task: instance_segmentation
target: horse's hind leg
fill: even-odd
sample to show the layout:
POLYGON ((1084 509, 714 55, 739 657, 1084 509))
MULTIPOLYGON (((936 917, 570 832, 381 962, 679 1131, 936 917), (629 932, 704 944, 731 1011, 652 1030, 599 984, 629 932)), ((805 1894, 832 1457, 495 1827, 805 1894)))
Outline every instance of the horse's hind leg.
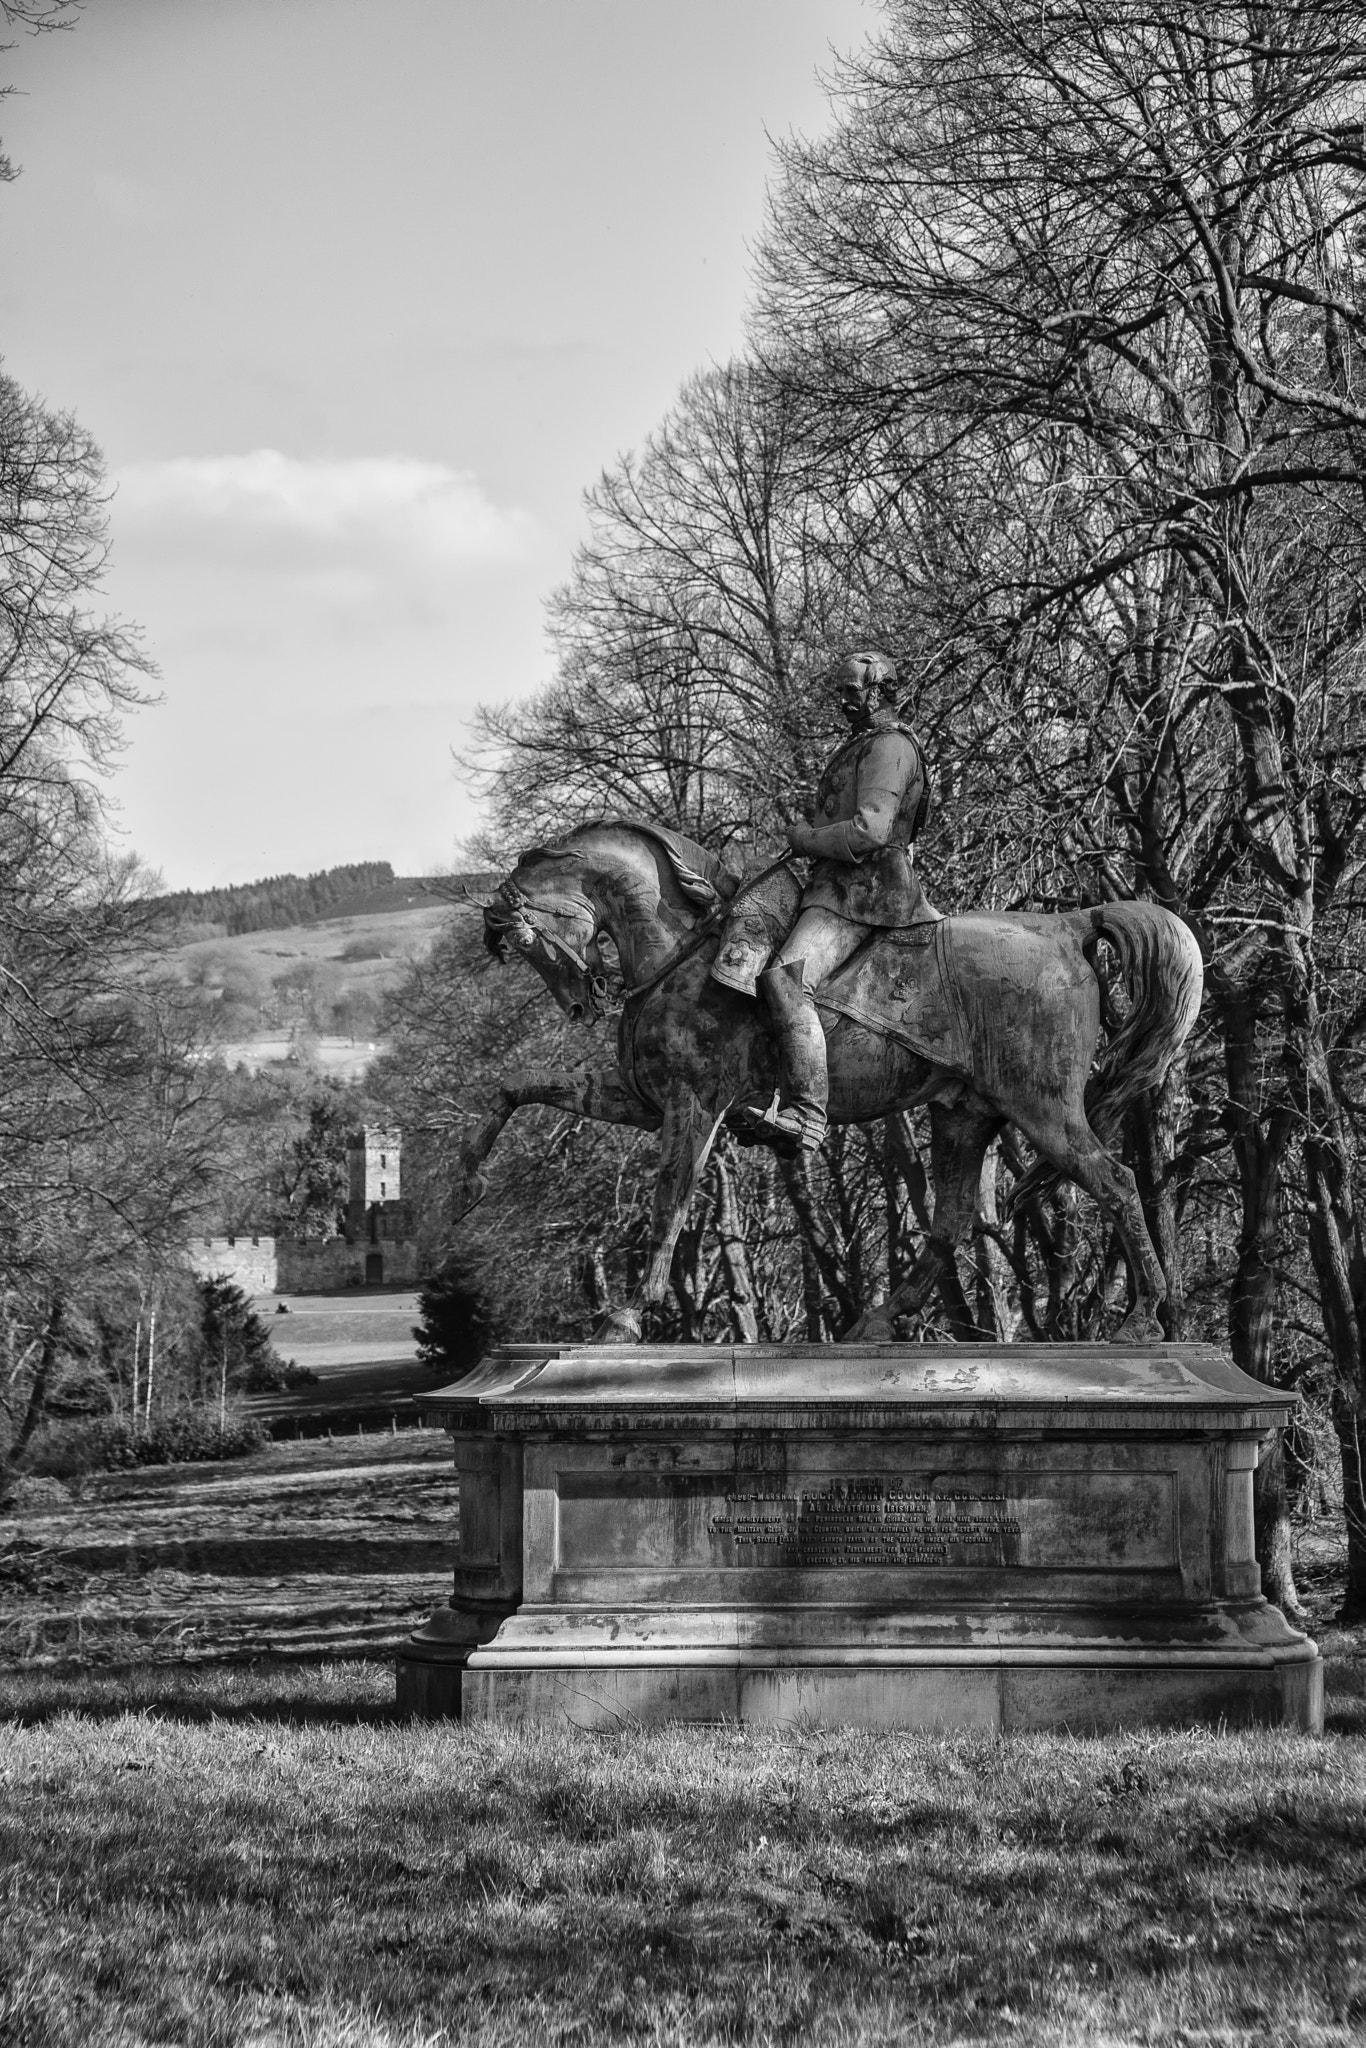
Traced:
POLYGON ((1142 1343, 1162 1341, 1164 1334, 1156 1311, 1167 1295, 1166 1279, 1146 1225, 1134 1175, 1104 1148, 1079 1110, 1071 1112, 1062 1128, 1019 1126, 1050 1162, 1091 1196, 1116 1229, 1130 1267, 1135 1290, 1134 1306, 1112 1341, 1142 1343))
POLYGON ((955 1337, 965 1342, 979 1337, 957 1271, 955 1250, 970 1230, 977 1207, 982 1169, 987 1148, 1005 1120, 973 1096, 950 1106, 931 1103, 931 1170, 935 1195, 931 1232, 909 1276, 881 1307, 867 1311, 841 1341, 883 1342, 893 1340, 893 1318, 922 1308, 937 1284, 955 1337))

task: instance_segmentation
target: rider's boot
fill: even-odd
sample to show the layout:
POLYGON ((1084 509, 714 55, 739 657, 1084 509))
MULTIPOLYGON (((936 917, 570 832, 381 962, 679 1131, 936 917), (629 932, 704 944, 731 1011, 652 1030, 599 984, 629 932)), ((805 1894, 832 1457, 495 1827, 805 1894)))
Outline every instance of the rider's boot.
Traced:
POLYGON ((795 1142, 804 1152, 817 1149, 827 1126, 828 1078, 825 1036, 812 994, 804 983, 802 961, 771 967, 760 979, 778 1042, 781 1074, 780 1105, 766 1121, 775 1135, 795 1142))

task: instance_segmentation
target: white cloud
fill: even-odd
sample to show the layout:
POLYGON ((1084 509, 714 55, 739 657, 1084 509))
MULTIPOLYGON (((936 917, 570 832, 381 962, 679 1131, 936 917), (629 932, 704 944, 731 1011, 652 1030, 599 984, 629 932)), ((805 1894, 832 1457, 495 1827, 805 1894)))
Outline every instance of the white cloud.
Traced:
POLYGON ((177 885, 214 876, 309 870, 369 849, 415 871, 473 821, 472 799, 456 779, 450 750, 465 741, 474 704, 532 687, 546 672, 540 600, 563 561, 550 536, 527 515, 497 507, 470 474, 408 457, 305 461, 264 449, 252 454, 140 463, 121 470, 111 521, 110 604, 143 626, 165 698, 160 708, 140 721, 119 778, 130 840, 177 885))
POLYGON ((182 542, 192 542, 192 529, 230 530, 243 538, 300 543, 335 555, 375 549, 448 570, 514 562, 532 552, 541 538, 535 521, 523 511, 495 506, 472 473, 407 456, 299 459, 270 448, 241 455, 186 457, 129 465, 118 474, 117 524, 175 525, 182 542))

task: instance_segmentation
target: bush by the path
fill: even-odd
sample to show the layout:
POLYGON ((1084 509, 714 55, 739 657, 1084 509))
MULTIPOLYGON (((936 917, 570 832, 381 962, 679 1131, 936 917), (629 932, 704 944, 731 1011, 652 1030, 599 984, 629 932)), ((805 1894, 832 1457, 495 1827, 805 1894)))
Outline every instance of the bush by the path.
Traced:
POLYGON ((217 1410, 184 1409, 155 1418, 148 1429, 119 1416, 49 1429, 40 1441, 29 1465, 32 1472, 68 1479, 88 1472, 194 1462, 212 1462, 242 1458, 260 1449, 270 1440, 264 1427, 253 1418, 228 1416, 221 1428, 217 1410))

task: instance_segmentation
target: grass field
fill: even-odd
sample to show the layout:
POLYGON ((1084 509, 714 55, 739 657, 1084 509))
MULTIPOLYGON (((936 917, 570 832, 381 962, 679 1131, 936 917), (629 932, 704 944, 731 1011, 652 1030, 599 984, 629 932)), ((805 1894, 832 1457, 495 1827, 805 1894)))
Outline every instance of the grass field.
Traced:
POLYGON ((353 1290, 344 1295, 288 1296, 289 1315, 278 1315, 279 1298, 259 1295, 255 1302, 281 1355, 317 1375, 313 1384, 250 1396, 246 1408, 279 1435, 288 1434, 293 1424, 314 1435, 318 1418, 333 1418, 339 1433, 367 1419, 372 1426, 394 1415, 413 1420, 413 1395, 438 1387, 453 1376, 449 1366, 434 1367, 419 1361, 414 1329, 421 1311, 417 1292, 353 1290))
POLYGON ((0 1659, 27 1669, 91 1671, 121 1665, 272 1656, 333 1657, 395 1647, 430 1610, 453 1560, 455 1513, 449 1443, 437 1430, 280 1444, 242 1464, 153 1468, 88 1478, 75 1498, 45 1498, 13 1523, 0 1522, 0 1659))
MULTIPOLYGON (((400 982, 412 963, 428 953, 454 916, 450 904, 430 896, 292 927, 191 941, 167 950, 162 959, 184 980, 211 986, 224 980, 257 993, 237 1006, 238 1027, 226 1029, 220 1050, 228 1064, 256 1070, 286 1062, 299 1054, 293 1026, 300 1021, 287 1004, 273 1023, 242 1027, 243 1017, 255 1014, 256 997, 267 1003, 277 984, 302 974, 316 979, 320 1029, 329 1007, 344 998, 361 998, 373 1020, 379 999, 400 982)), ((352 1037, 327 1032, 309 1042, 307 1057, 312 1067, 340 1079, 352 1081, 365 1071, 381 1047, 370 1041, 371 1024, 352 1037)))
MULTIPOLYGON (((709 1728, 536 1735, 394 1721, 388 1647, 440 1593, 453 1526, 447 1448, 436 1435, 278 1446, 247 1469, 129 1474, 0 1531, 6 1619, 47 1617, 35 1640, 10 1627, 0 1668, 0 2042, 7 2048, 163 2043, 195 2048, 417 2048, 417 2043, 1193 2043, 1348 2044, 1366 2037, 1366 1641, 1329 1630, 1329 1735, 1138 1734, 1112 1739, 868 1736, 842 1731, 709 1728)), ((1312 1577, 1321 1620, 1332 1592, 1324 1543, 1312 1577)))
POLYGON ((451 920, 451 906, 440 899, 429 899, 415 905, 319 920, 308 924, 194 941, 168 951, 165 957, 190 971, 198 960, 240 962, 258 971, 264 980, 273 981, 290 966, 302 962, 346 962, 348 986, 387 985, 393 981, 397 967, 426 953, 451 920), (363 951, 361 958, 346 958, 348 950, 363 951))

